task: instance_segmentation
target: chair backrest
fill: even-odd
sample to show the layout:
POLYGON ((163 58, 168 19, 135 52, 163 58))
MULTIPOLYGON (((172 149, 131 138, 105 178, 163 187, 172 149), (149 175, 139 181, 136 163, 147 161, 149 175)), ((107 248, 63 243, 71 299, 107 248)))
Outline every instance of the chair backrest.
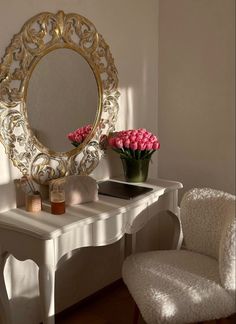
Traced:
POLYGON ((219 262, 219 268, 222 285, 229 290, 235 290, 235 262, 236 256, 235 245, 236 231, 235 208, 236 197, 230 194, 218 190, 207 188, 196 188, 186 192, 180 204, 181 210, 181 220, 182 224, 184 241, 186 249, 207 255, 217 259, 219 262))

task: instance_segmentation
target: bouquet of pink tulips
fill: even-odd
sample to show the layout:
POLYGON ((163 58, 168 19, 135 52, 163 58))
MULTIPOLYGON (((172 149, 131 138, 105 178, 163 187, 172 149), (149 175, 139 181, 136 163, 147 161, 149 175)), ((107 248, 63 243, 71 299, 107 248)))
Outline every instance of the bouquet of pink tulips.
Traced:
POLYGON ((72 132, 67 135, 68 138, 75 147, 78 147, 85 139, 88 136, 92 129, 92 125, 88 124, 90 125, 86 125, 80 128, 79 128, 73 132, 72 132))
POLYGON ((109 139, 109 144, 113 150, 120 154, 121 158, 141 160, 142 159, 150 159, 153 153, 160 148, 160 144, 158 138, 150 132, 142 128, 135 130, 131 130, 121 131, 117 133, 109 139))

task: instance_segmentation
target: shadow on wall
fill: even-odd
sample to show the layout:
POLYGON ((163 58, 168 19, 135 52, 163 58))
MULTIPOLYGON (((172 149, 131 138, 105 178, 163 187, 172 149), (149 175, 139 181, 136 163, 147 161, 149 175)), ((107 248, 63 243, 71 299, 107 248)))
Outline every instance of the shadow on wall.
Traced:
POLYGON ((41 316, 40 304, 39 297, 28 298, 24 297, 16 297, 18 298, 13 298, 11 301, 11 308, 15 310, 12 313, 12 319, 14 324, 25 324, 24 318, 25 320, 25 318, 29 319, 31 324, 36 324, 40 323, 38 321, 41 316), (30 312, 29 309, 33 309, 36 311, 32 312, 30 312))
MULTIPOLYGON (((11 319, 14 324, 25 324, 25 318, 28 318, 30 322, 27 323, 34 324, 38 324, 39 322, 39 318, 41 318, 39 297, 30 298, 24 297, 16 297, 18 298, 13 298, 10 302, 10 309, 15 311, 11 311, 11 319), (35 311, 34 312, 30 311, 30 310, 34 309, 35 311)), ((4 321, 3 320, 0 316, 0 324, 6 324, 2 322, 4 321)))

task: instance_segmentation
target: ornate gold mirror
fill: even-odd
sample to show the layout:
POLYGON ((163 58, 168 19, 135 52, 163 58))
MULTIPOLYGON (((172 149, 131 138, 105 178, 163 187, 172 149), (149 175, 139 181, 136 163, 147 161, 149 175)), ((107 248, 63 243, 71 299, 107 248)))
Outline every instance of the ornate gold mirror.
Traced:
POLYGON ((92 172, 99 162, 103 152, 99 144, 102 137, 113 131, 117 117, 119 92, 117 90, 118 83, 117 72, 109 47, 91 22, 78 14, 68 14, 60 11, 56 14, 48 13, 38 14, 26 22, 19 33, 14 36, 0 64, 0 139, 5 147, 6 153, 23 174, 29 174, 39 183, 47 183, 49 180, 71 174, 88 174, 92 172), (67 137, 68 133, 86 124, 92 124, 92 130, 81 145, 73 149, 67 137))

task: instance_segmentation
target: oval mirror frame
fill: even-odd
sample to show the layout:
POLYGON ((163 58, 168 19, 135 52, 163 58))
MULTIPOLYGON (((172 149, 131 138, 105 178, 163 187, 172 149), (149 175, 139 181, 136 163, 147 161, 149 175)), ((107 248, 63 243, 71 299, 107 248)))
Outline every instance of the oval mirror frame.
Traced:
POLYGON ((62 10, 55 14, 47 12, 38 14, 27 21, 23 26, 20 32, 14 36, 0 64, 0 140, 3 144, 6 152, 13 163, 25 175, 31 175, 39 184, 47 184, 50 180, 72 174, 90 174, 98 164, 103 155, 103 151, 100 145, 102 139, 115 129, 119 107, 118 103, 119 93, 117 89, 118 85, 117 71, 109 47, 91 22, 81 15, 74 13, 65 14, 62 10), (67 152, 55 152, 50 150, 38 141, 31 128, 27 116, 26 98, 28 84, 34 68, 43 56, 59 48, 68 48, 83 56, 90 66, 95 76, 98 89, 99 103, 92 131, 80 146, 67 152))

